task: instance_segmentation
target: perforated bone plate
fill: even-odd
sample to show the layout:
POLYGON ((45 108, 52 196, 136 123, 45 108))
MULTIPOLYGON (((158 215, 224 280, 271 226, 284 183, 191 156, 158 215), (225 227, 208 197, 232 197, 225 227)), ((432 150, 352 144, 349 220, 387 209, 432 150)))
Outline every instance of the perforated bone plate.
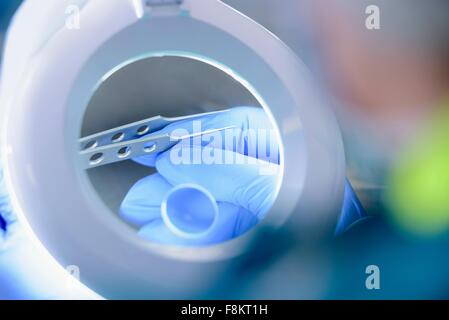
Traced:
POLYGON ((183 139, 185 139, 233 128, 233 126, 209 130, 180 137, 175 137, 168 134, 164 134, 148 136, 147 135, 158 131, 170 124, 181 121, 199 119, 205 116, 215 115, 227 112, 227 110, 212 112, 180 117, 169 118, 158 116, 136 122, 108 130, 79 139, 80 156, 83 168, 87 169, 146 155, 163 152, 169 149, 183 139))

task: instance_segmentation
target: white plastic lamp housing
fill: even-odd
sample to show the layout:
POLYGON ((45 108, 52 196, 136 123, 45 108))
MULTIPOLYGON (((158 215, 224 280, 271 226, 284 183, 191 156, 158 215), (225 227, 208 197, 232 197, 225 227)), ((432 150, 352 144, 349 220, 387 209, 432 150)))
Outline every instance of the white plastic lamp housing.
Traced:
MULTIPOLYGON (((62 265, 77 265, 80 269, 82 282, 106 298, 195 298, 208 289, 209 280, 223 272, 234 256, 245 253, 245 244, 258 229, 229 242, 209 247, 193 248, 176 248, 154 244, 140 238, 102 203, 77 161, 77 149, 83 115, 90 98, 99 84, 116 70, 142 58, 167 55, 187 57, 214 65, 238 80, 256 97, 276 126, 282 146, 283 179, 276 202, 262 223, 276 227, 293 226, 302 234, 321 232, 336 222, 342 204, 344 183, 344 154, 338 126, 311 83, 307 70, 290 49, 263 27, 218 0, 148 1, 96 0, 84 5, 80 13, 81 28, 76 31, 62 27, 51 35, 29 59, 18 83, 20 87, 1 94, 6 106, 2 136, 5 172, 16 210, 55 259, 62 265)), ((23 16, 15 21, 16 25, 28 23, 23 16)))

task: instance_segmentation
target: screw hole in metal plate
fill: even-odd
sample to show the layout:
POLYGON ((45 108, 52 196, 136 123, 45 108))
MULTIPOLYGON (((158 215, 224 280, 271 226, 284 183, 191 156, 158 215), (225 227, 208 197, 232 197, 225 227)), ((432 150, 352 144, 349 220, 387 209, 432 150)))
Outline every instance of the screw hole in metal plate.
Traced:
POLYGON ((119 142, 123 140, 125 136, 123 132, 119 132, 119 133, 114 134, 111 139, 112 142, 114 143, 119 142))
POLYGON ((129 156, 131 152, 131 148, 127 146, 120 148, 117 153, 117 156, 120 158, 125 158, 129 156))
POLYGON ((98 143, 96 140, 91 140, 93 141, 89 141, 88 144, 87 142, 84 148, 84 150, 92 149, 97 147, 98 143))
POLYGON ((148 125, 144 125, 140 127, 137 130, 137 134, 141 136, 142 135, 146 134, 149 130, 149 126, 148 125))
POLYGON ((95 154, 91 156, 90 160, 90 164, 93 165, 99 164, 103 159, 103 153, 95 153, 95 154))
POLYGON ((143 148, 143 151, 147 153, 150 153, 156 150, 156 143, 154 142, 150 142, 146 144, 145 144, 143 148))

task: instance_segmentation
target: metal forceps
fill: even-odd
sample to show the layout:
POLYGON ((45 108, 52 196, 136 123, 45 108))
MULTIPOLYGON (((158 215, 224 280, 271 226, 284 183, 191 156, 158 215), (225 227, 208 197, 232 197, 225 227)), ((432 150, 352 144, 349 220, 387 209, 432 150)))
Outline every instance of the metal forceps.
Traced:
POLYGON ((211 112, 179 117, 170 117, 157 116, 142 120, 84 137, 79 140, 79 152, 83 169, 88 169, 130 159, 131 158, 163 152, 169 149, 182 140, 232 128, 231 126, 197 132, 188 135, 180 136, 173 136, 169 133, 147 136, 149 134, 160 130, 173 123, 182 121, 199 119, 205 116, 224 114, 229 110, 221 111, 211 112))

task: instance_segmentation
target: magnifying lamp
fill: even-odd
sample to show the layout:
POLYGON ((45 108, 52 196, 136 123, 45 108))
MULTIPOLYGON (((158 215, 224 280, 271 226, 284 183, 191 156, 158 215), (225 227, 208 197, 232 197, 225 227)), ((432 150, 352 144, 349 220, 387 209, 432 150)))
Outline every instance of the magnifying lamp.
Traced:
MULTIPOLYGON (((281 148, 283 174, 275 203, 261 224, 274 228, 295 227, 303 236, 324 234, 336 223, 343 201, 345 166, 343 147, 337 123, 312 81, 307 69, 295 54, 274 35, 260 25, 218 0, 142 0, 129 1, 98 0, 85 3, 80 12, 80 30, 70 30, 63 25, 52 33, 32 56, 20 76, 20 90, 11 90, 1 97, 4 102, 2 134, 3 162, 9 190, 16 210, 37 238, 61 265, 78 265, 81 272, 81 281, 91 289, 108 298, 194 298, 208 288, 208 281, 223 272, 235 256, 252 253, 246 247, 258 228, 228 242, 205 247, 191 248, 172 247, 149 242, 137 236, 136 232, 117 217, 96 190, 88 174, 79 161, 78 146, 89 105, 98 89, 116 74, 139 62, 166 57, 187 59, 201 63, 220 71, 239 83, 266 112, 276 129, 281 148)), ((14 24, 26 23, 17 19, 14 24)), ((114 116, 105 112, 105 118, 114 116)))

